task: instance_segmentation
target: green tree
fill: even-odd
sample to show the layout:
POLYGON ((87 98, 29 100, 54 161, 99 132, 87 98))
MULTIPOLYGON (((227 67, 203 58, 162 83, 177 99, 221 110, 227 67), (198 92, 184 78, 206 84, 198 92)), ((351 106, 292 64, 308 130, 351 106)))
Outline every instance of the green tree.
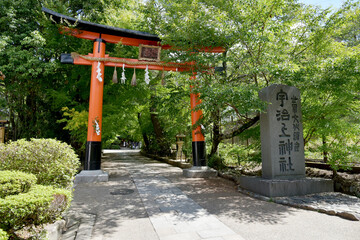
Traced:
MULTIPOLYGON (((196 91, 200 92, 203 102, 200 106, 204 111, 204 124, 212 134, 212 144, 210 156, 216 153, 219 142, 250 130, 255 138, 260 132, 251 130, 259 119, 258 114, 263 107, 257 96, 257 92, 262 88, 274 83, 293 85, 301 89, 303 97, 303 107, 306 142, 308 147, 313 147, 318 138, 331 139, 334 147, 327 149, 331 158, 337 158, 336 163, 347 162, 342 158, 347 150, 357 147, 355 138, 358 128, 354 127, 351 134, 339 134, 342 130, 350 128, 356 122, 358 101, 356 96, 359 90, 356 62, 357 51, 337 41, 336 36, 339 30, 351 20, 349 16, 350 2, 337 11, 324 10, 301 4, 294 0, 238 1, 160 1, 147 1, 147 18, 149 22, 149 29, 162 37, 164 42, 184 51, 171 53, 171 56, 186 61, 197 61, 197 71, 202 73, 196 83, 196 91), (201 53, 201 47, 216 47, 221 45, 227 50, 222 54, 201 53), (234 123, 222 128, 219 121, 234 118, 234 123), (204 66, 215 67, 215 72, 204 72, 204 66), (328 121, 321 125, 321 116, 328 121), (312 119, 317 127, 311 127, 312 119), (194 55, 195 50, 200 52, 194 55)), ((316 151, 323 152, 320 145, 316 151)))
MULTIPOLYGON (((7 114, 11 124, 12 139, 27 137, 55 137, 69 142, 81 149, 85 141, 90 79, 90 70, 88 66, 60 65, 59 58, 61 53, 77 52, 81 54, 92 52, 92 42, 59 34, 57 26, 40 11, 43 6, 67 15, 102 24, 159 34, 163 44, 173 45, 174 50, 162 50, 162 61, 196 61, 193 71, 198 73, 196 82, 188 80, 191 73, 165 73, 166 86, 161 85, 162 73, 153 71, 150 86, 143 82, 144 70, 136 70, 138 83, 136 87, 129 86, 134 70, 126 69, 127 84, 123 85, 111 83, 113 68, 106 68, 105 75, 103 119, 103 142, 107 145, 114 141, 116 136, 136 141, 143 140, 148 151, 166 154, 177 133, 191 134, 189 98, 190 84, 195 87, 193 91, 200 92, 203 102, 199 107, 204 110, 204 118, 197 124, 203 124, 211 156, 216 153, 221 142, 238 135, 251 139, 253 149, 259 151, 259 113, 265 105, 256 96, 260 89, 274 83, 293 85, 299 88, 302 94, 304 133, 307 152, 315 156, 323 153, 335 170, 343 163, 354 161, 357 152, 359 131, 358 122, 359 116, 358 35, 358 4, 346 3, 339 11, 324 10, 300 4, 295 0, 253 0, 249 1, 207 0, 200 1, 156 0, 145 1, 145 7, 141 0, 103 0, 13 1, 5 0, 0 2, 0 70, 6 77, 1 81, 0 90, 2 114, 7 114), (207 53, 202 50, 221 46, 227 50, 223 53, 207 53), (63 117, 63 107, 68 109, 63 117)), ((107 44, 106 53, 116 57, 138 58, 138 48, 129 46, 107 44)), ((189 136, 184 150, 191 148, 189 136)))
MULTIPOLYGON (((125 71, 127 81, 125 85, 119 84, 114 84, 110 82, 113 68, 106 68, 105 73, 104 99, 103 110, 103 141, 106 146, 110 146, 112 142, 116 141, 116 136, 122 139, 138 141, 142 138, 148 151, 154 152, 160 154, 169 154, 170 144, 175 141, 175 135, 181 131, 187 131, 190 129, 184 129, 184 112, 188 113, 187 120, 190 116, 189 109, 189 98, 188 85, 184 86, 178 86, 172 83, 173 79, 182 77, 175 73, 166 74, 167 81, 171 82, 165 87, 160 86, 160 77, 163 74, 155 71, 152 74, 152 80, 149 86, 144 83, 144 70, 136 70, 137 82, 137 87, 130 86, 130 80, 133 74, 133 70, 127 68, 125 71), (183 97, 186 93, 185 100, 181 99, 181 104, 176 103, 180 96, 183 97), (186 107, 182 108, 185 101, 186 107)), ((143 16, 140 12, 139 1, 126 1, 130 4, 123 4, 124 1, 114 2, 113 1, 105 2, 100 8, 103 12, 95 19, 92 18, 93 14, 88 12, 88 5, 81 1, 77 4, 70 4, 69 10, 71 13, 76 12, 74 7, 81 8, 80 15, 87 20, 118 27, 123 27, 142 31, 145 27, 142 20, 143 16)), ((82 131, 86 132, 86 127, 78 117, 83 115, 87 109, 83 110, 77 106, 69 113, 65 113, 65 118, 60 122, 66 122, 66 129, 70 130, 72 136, 72 140, 80 144, 83 148, 85 143, 84 134, 79 134, 82 131)), ((116 45, 107 44, 107 53, 115 57, 120 57, 137 58, 138 54, 138 48, 129 46, 125 46, 120 43, 116 45)), ((122 71, 121 65, 117 67, 118 74, 122 71)), ((84 69, 89 67, 81 67, 84 69)))
POLYGON ((12 139, 36 137, 56 137, 66 140, 67 134, 62 131, 63 125, 57 124, 56 120, 61 118, 61 108, 67 105, 74 105, 78 89, 73 89, 75 79, 70 69, 65 66, 60 65, 59 61, 60 53, 67 51, 75 47, 81 49, 81 44, 75 42, 70 39, 61 37, 58 33, 57 27, 51 24, 41 11, 41 7, 49 3, 46 1, 9 1, 5 0, 0 3, 1 14, 0 17, 1 41, 0 62, 0 69, 6 77, 2 82, 3 86, 0 90, 6 101, 5 109, 4 110, 8 115, 7 117, 10 121, 10 134, 12 139))
MULTIPOLYGON (((84 127, 83 120, 88 108, 90 80, 90 69, 86 66, 60 65, 59 60, 61 53, 77 52, 81 54, 92 52, 92 42, 60 34, 56 25, 42 13, 41 7, 44 6, 64 14, 103 24, 117 24, 126 19, 121 27, 128 27, 136 22, 136 18, 142 15, 137 11, 133 13, 139 1, 30 1, 1 1, 0 6, 1 10, 0 21, 1 32, 0 45, 1 52, 0 69, 6 77, 2 79, 0 91, 6 104, 3 105, 1 100, 2 111, 11 122, 10 132, 13 140, 18 138, 43 137, 56 137, 67 141, 81 149, 86 131, 84 127), (67 120, 57 121, 62 118, 64 106, 72 110, 65 116, 67 120), (119 15, 115 14, 114 9, 125 14, 119 15), (70 130, 70 137, 67 130, 70 130)), ((130 88, 110 84, 111 68, 106 73, 104 108, 105 140, 115 136, 121 129, 125 131, 136 127, 132 124, 124 128, 124 124, 113 124, 117 119, 116 115, 122 114, 123 122, 131 108, 132 104, 116 106, 122 99, 116 96, 132 95, 131 91, 124 93, 119 91, 130 88)), ((137 56, 137 49, 125 46, 108 44, 106 52, 115 56, 128 57, 137 56)), ((130 117, 132 123, 138 123, 134 117, 130 117)), ((137 96, 148 96, 138 93, 137 96)), ((129 115, 136 116, 132 111, 129 115)), ((127 74, 128 80, 132 74, 127 74)))

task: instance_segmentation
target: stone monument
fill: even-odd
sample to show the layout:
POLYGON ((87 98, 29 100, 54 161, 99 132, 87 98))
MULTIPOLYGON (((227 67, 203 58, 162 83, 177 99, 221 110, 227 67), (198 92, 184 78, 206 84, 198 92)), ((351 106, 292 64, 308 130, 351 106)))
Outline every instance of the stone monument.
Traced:
POLYGON ((262 168, 262 178, 242 176, 240 178, 240 187, 269 197, 303 195, 313 193, 333 191, 333 184, 331 180, 326 179, 306 178, 305 173, 304 143, 303 138, 302 117, 301 110, 300 91, 295 87, 283 85, 272 85, 261 90, 259 94, 260 99, 268 103, 266 111, 260 114, 261 142, 262 168))
POLYGON ((269 103, 266 112, 261 114, 260 118, 261 134, 262 168, 262 174, 263 178, 272 179, 282 179, 301 178, 305 177, 305 168, 304 147, 301 108, 300 95, 298 88, 282 85, 273 85, 260 91, 259 94, 260 99, 269 103))

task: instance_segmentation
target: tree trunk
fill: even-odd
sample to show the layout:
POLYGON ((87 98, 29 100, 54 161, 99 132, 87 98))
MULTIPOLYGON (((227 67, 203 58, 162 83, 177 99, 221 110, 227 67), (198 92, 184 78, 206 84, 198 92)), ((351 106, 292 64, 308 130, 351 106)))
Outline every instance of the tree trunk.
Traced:
POLYGON ((159 120, 157 116, 157 111, 154 100, 155 96, 153 90, 153 92, 150 99, 151 102, 150 107, 150 115, 155 135, 157 145, 159 150, 156 154, 158 154, 162 156, 166 156, 170 155, 170 145, 168 141, 166 139, 164 135, 164 132, 162 128, 159 120))
POLYGON ((148 151, 149 151, 149 146, 150 144, 149 139, 146 133, 142 130, 141 117, 141 113, 138 113, 138 122, 140 126, 144 142, 145 150, 148 151))
POLYGON ((219 110, 215 110, 217 111, 213 112, 213 128, 212 132, 213 137, 212 138, 212 146, 210 154, 209 158, 210 157, 217 153, 218 148, 218 144, 219 145, 221 141, 220 134, 220 112, 219 110))
POLYGON ((29 139, 38 137, 37 121, 37 117, 35 116, 39 113, 37 113, 37 103, 36 101, 37 97, 34 91, 30 90, 29 94, 26 97, 25 101, 26 105, 25 110, 26 108, 25 115, 25 125, 23 131, 23 136, 24 136, 29 139))
POLYGON ((155 108, 151 108, 150 115, 153 126, 157 144, 158 144, 159 148, 159 154, 162 155, 169 155, 170 153, 170 145, 166 139, 163 133, 163 129, 162 128, 159 120, 156 113, 155 114, 156 110, 155 108))
POLYGON ((239 125, 235 128, 234 128, 232 132, 225 134, 220 134, 220 141, 225 139, 229 139, 240 134, 254 125, 260 120, 260 116, 258 113, 256 116, 250 119, 246 122, 240 125, 239 125))
POLYGON ((328 153, 326 149, 327 141, 326 142, 326 138, 324 135, 322 139, 324 149, 323 150, 323 159, 324 163, 327 163, 328 161, 328 153))
POLYGON ((13 109, 14 108, 10 107, 9 116, 10 121, 9 134, 10 135, 9 138, 10 139, 13 141, 16 141, 17 140, 17 136, 16 131, 17 127, 15 122, 15 118, 14 114, 13 109))

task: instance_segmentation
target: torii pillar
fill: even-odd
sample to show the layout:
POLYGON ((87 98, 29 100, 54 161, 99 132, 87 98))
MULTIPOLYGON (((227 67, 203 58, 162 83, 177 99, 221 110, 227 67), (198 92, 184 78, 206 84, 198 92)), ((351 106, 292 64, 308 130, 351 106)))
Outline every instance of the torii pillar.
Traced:
MULTIPOLYGON (((102 125, 102 110, 103 102, 104 70, 104 62, 92 61, 91 79, 90 90, 89 107, 88 126, 87 133, 86 152, 85 159, 84 170, 101 170, 101 147, 102 125)), ((100 38, 94 40, 93 55, 94 57, 105 58, 105 41, 100 38)))
MULTIPOLYGON (((196 126, 198 127, 192 129, 192 150, 193 162, 193 166, 197 166, 199 167, 208 165, 206 163, 206 153, 205 138, 203 134, 201 129, 201 125, 196 126)), ((192 92, 194 87, 195 86, 190 86, 191 91, 190 96, 191 114, 191 118, 192 126, 195 126, 200 119, 202 118, 202 110, 197 110, 195 111, 196 106, 200 104, 202 102, 199 98, 199 93, 196 93, 192 92)), ((196 77, 195 75, 190 78, 193 81, 195 81, 196 77)))
MULTIPOLYGON (((192 84, 190 87, 191 91, 190 95, 191 115, 192 126, 195 126, 197 123, 197 127, 192 129, 192 146, 193 166, 189 169, 184 169, 182 174, 186 177, 191 178, 202 178, 213 177, 217 176, 217 171, 208 167, 206 160, 206 151, 205 138, 202 132, 201 127, 198 122, 202 117, 202 110, 195 110, 196 106, 200 104, 201 100, 199 98, 201 94, 193 92, 194 87, 192 84)), ((194 83, 196 79, 196 73, 190 78, 194 83)))
MULTIPOLYGON (((102 125, 103 88, 104 84, 104 62, 98 61, 93 61, 92 64, 90 90, 88 123, 87 136, 84 170, 82 171, 76 176, 75 183, 88 182, 104 182, 108 181, 108 173, 101 170, 101 155, 102 151, 101 147, 102 125)), ((105 42, 102 38, 100 33, 100 38, 94 39, 93 52, 93 57, 101 58, 105 58, 105 42)))

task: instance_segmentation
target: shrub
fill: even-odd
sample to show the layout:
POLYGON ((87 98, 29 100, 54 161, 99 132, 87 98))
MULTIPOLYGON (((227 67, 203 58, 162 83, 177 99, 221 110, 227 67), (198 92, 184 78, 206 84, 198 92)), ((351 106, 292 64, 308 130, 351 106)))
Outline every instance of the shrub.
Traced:
POLYGON ((30 187, 36 183, 37 179, 35 175, 22 172, 18 171, 0 171, 0 198, 3 198, 9 195, 13 195, 27 192, 30 188, 30 187))
POLYGON ((261 151, 259 151, 259 147, 256 143, 254 144, 250 144, 249 146, 245 146, 240 144, 226 144, 224 143, 219 145, 219 154, 223 159, 224 157, 224 164, 228 166, 239 166, 256 165, 261 162, 261 151))
POLYGON ((75 175, 80 164, 79 160, 73 149, 68 144, 52 139, 32 139, 29 141, 23 139, 0 146, 0 170, 16 170, 35 174, 38 180, 37 183, 44 185, 53 185, 53 186, 66 188, 71 186, 75 175))
POLYGON ((17 195, 12 195, 8 196, 3 199, 0 199, 0 227, 11 234, 20 229, 31 224, 38 225, 54 221, 61 216, 62 212, 69 207, 71 199, 71 191, 50 186, 35 185, 26 193, 21 193, 17 195))
POLYGON ((0 229, 0 240, 8 240, 9 235, 8 237, 8 235, 4 230, 0 229))
POLYGON ((223 160, 220 156, 216 155, 212 155, 212 156, 208 158, 208 166, 215 169, 220 170, 224 169, 225 168, 227 167, 224 164, 223 160))

